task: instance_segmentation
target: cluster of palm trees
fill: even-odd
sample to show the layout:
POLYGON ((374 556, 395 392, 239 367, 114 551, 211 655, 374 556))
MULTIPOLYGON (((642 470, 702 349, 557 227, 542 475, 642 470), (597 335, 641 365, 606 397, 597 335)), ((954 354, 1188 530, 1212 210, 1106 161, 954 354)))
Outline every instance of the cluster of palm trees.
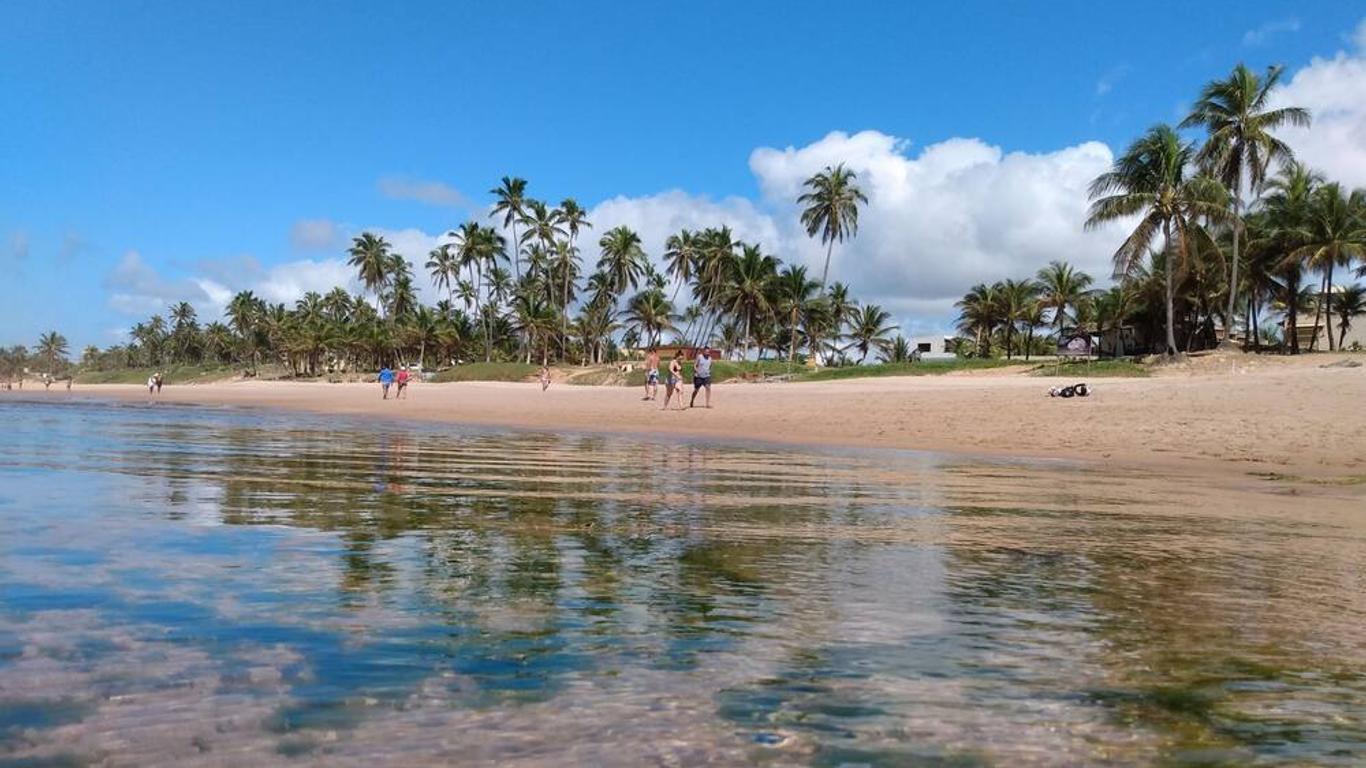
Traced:
POLYGON ((428 253, 423 268, 442 297, 433 308, 419 301, 414 265, 380 235, 366 231, 353 239, 346 256, 364 293, 354 296, 339 286, 325 295, 309 292, 291 306, 268 303, 247 290, 234 295, 222 319, 201 326, 194 307, 184 301, 132 328, 130 343, 103 350, 87 349, 82 364, 96 368, 193 363, 239 363, 254 370, 261 362, 277 362, 298 375, 316 375, 325 370, 362 370, 402 361, 435 367, 466 359, 601 363, 615 357, 621 349, 660 344, 668 333, 676 343, 717 346, 737 357, 781 355, 793 362, 808 355, 835 362, 897 356, 891 314, 876 305, 859 306, 843 283, 826 284, 833 246, 857 234, 859 206, 867 202, 853 172, 838 164, 810 177, 799 200, 805 230, 828 247, 821 281, 810 279, 804 266, 784 263, 760 244, 740 241, 726 225, 670 235, 657 268, 637 233, 622 225, 601 233, 597 241, 598 260, 586 275, 580 245, 592 226, 585 209, 569 198, 554 206, 527 195, 527 181, 505 176, 493 190, 492 223, 470 220, 447 233, 441 245, 428 253))
POLYGON ((0 379, 7 381, 22 377, 26 370, 32 373, 45 374, 53 378, 59 378, 68 374, 69 363, 68 359, 69 351, 67 339, 55 330, 41 334, 34 352, 22 345, 0 348, 0 379))
POLYGON ((1294 332, 1305 309, 1315 314, 1311 345, 1316 344, 1322 320, 1330 350, 1338 346, 1352 317, 1360 313, 1360 287, 1334 284, 1335 271, 1356 267, 1356 276, 1366 276, 1366 192, 1347 190, 1296 162, 1289 147, 1274 134, 1283 126, 1309 126, 1310 114, 1299 107, 1270 108, 1270 97, 1283 71, 1272 66, 1262 76, 1239 64, 1228 77, 1207 84, 1180 128, 1202 127, 1207 133, 1202 146, 1186 141, 1171 125, 1156 125, 1138 139, 1091 186, 1092 205, 1085 225, 1093 228, 1117 220, 1137 222, 1114 255, 1115 301, 1122 323, 1129 313, 1154 315, 1153 301, 1161 301, 1162 351, 1168 355, 1232 339, 1239 324, 1250 347, 1274 340, 1290 351, 1299 352, 1299 334, 1294 332), (1275 311, 1285 315, 1284 332, 1260 326, 1260 320, 1275 311), (1307 274, 1320 276, 1316 298, 1302 286, 1307 274), (1334 339, 1332 324, 1335 313, 1340 319, 1338 339, 1334 339), (1160 275, 1160 299, 1154 295, 1156 275, 1160 275))
POLYGON ((1018 355, 1044 354, 1051 351, 1048 336, 1035 333, 1041 328, 1052 326, 1055 339, 1064 329, 1077 326, 1094 314, 1100 294, 1090 289, 1094 278, 1063 261, 1053 261, 1033 278, 1003 280, 990 285, 975 284, 955 306, 959 309, 958 330, 964 336, 957 341, 957 351, 966 356, 990 357, 1002 351, 1008 359, 1018 355))

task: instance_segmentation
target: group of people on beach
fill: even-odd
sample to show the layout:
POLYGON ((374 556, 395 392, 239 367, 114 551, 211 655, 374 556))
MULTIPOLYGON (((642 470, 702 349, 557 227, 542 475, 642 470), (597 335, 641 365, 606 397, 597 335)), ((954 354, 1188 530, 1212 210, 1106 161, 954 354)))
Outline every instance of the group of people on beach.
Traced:
POLYGON ((406 399, 408 386, 411 380, 411 373, 408 366, 404 365, 396 372, 386 365, 379 371, 378 380, 382 389, 382 399, 389 399, 390 388, 396 386, 395 399, 406 399))
MULTIPOLYGON (((711 409, 712 357, 710 348, 702 347, 697 352, 694 362, 691 396, 687 408, 695 407, 699 393, 704 393, 704 407, 711 409)), ((675 403, 675 410, 683 410, 684 389, 683 376, 684 352, 678 351, 669 361, 665 397, 661 410, 668 410, 671 402, 675 403)), ((379 372, 377 379, 382 391, 382 399, 388 400, 392 389, 396 386, 395 399, 406 399, 406 392, 413 375, 405 364, 396 371, 385 364, 379 372)), ((656 347, 650 347, 645 362, 645 395, 641 400, 652 401, 657 398, 660 375, 661 357, 656 347)), ((543 365, 538 373, 538 380, 543 392, 550 386, 552 379, 549 367, 543 365)), ((156 392, 160 390, 160 373, 148 381, 150 394, 155 380, 156 392)))
MULTIPOLYGON (((695 407, 699 392, 705 391, 704 407, 711 408, 711 366, 712 360, 710 348, 704 346, 698 350, 694 361, 693 388, 688 407, 695 407)), ((667 410, 676 393, 676 410, 683 410, 683 379, 682 375, 684 355, 680 349, 669 361, 666 382, 666 398, 660 410, 667 410)), ((657 348, 651 347, 645 360, 645 395, 642 400, 655 400, 657 396, 661 359, 657 348)))

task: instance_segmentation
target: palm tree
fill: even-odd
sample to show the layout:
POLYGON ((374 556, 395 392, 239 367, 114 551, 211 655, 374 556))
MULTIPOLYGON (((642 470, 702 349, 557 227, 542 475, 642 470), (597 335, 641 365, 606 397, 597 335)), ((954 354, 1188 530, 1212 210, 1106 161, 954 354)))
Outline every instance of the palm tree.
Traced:
POLYGON ((520 240, 517 233, 517 224, 523 215, 527 182, 522 178, 503 176, 499 187, 489 190, 497 199, 489 217, 503 216, 503 227, 512 229, 514 246, 516 250, 513 255, 514 271, 516 279, 520 282, 520 240))
POLYGON ((726 286, 723 300, 728 311, 744 323, 740 341, 744 346, 744 357, 748 357, 752 326, 761 316, 771 314, 771 286, 777 275, 778 260, 772 256, 763 254, 758 246, 744 245, 740 257, 735 260, 731 278, 726 286))
POLYGON ((1310 112, 1300 107, 1267 108, 1270 95, 1282 75, 1283 66, 1272 66, 1260 77, 1240 62, 1226 79, 1210 81, 1202 91, 1191 112, 1181 123, 1180 128, 1199 126, 1207 128, 1208 138, 1197 157, 1207 173, 1220 181, 1230 193, 1233 205, 1232 250, 1230 263, 1226 342, 1231 338, 1238 283, 1240 232, 1242 228, 1242 192, 1246 180, 1254 198, 1261 193, 1271 161, 1289 161, 1293 156, 1291 149, 1273 135, 1273 131, 1286 125, 1306 127, 1310 124, 1310 112))
POLYGON ((656 288, 649 288, 633 297, 626 310, 626 318, 630 325, 636 327, 646 342, 646 347, 657 344, 663 331, 673 328, 674 313, 672 303, 667 299, 662 291, 656 288))
POLYGON ((460 262, 451 249, 450 244, 444 244, 429 252, 429 257, 424 266, 428 271, 436 289, 446 291, 448 301, 453 301, 453 286, 458 280, 461 267, 460 262))
MULTIPOLYGON (((1116 341, 1123 339, 1119 332, 1134 310, 1134 293, 1126 283, 1120 283, 1103 292, 1096 294, 1093 299, 1093 308, 1098 332, 1103 340, 1107 330, 1116 330, 1116 341)), ((1113 350, 1116 356, 1123 354, 1122 344, 1113 350)))
POLYGON ((599 242, 601 257, 597 265, 597 269, 609 276, 612 293, 618 295, 624 293, 628 286, 634 290, 645 271, 646 256, 642 248, 640 237, 628 227, 618 226, 605 233, 599 242))
POLYGON ((1358 284, 1352 284, 1341 289, 1335 298, 1335 306, 1339 319, 1339 327, 1338 350, 1342 349, 1345 338, 1352 324, 1352 319, 1359 316, 1366 315, 1366 288, 1358 284))
POLYGON ((971 288, 955 305, 960 311, 958 326, 960 332, 974 337, 975 349, 977 357, 990 357, 990 338, 1000 322, 1000 309, 999 284, 991 286, 980 283, 971 288))
POLYGON ((858 364, 862 364, 871 350, 877 350, 880 355, 886 353, 892 342, 888 335, 899 327, 895 324, 889 324, 892 315, 874 303, 862 307, 861 311, 853 318, 850 329, 851 347, 860 350, 858 364))
POLYGON ((1194 146, 1183 141, 1169 125, 1158 125, 1134 142, 1109 170, 1092 182, 1090 189, 1092 203, 1085 226, 1094 229, 1108 222, 1140 215, 1137 226, 1116 251, 1114 261, 1116 279, 1132 272, 1147 254, 1150 244, 1161 234, 1164 243, 1166 312, 1166 355, 1176 356, 1174 305, 1176 261, 1186 264, 1192 240, 1197 237, 1209 240, 1208 234, 1200 224, 1201 219, 1218 222, 1226 219, 1227 193, 1210 177, 1188 178, 1187 172, 1194 155, 1194 146))
POLYGON ((1052 320, 1056 334, 1060 337, 1067 314, 1067 307, 1076 307, 1085 296, 1093 281, 1092 277, 1085 272, 1077 271, 1065 261, 1054 260, 1046 267, 1039 270, 1036 277, 1039 288, 1041 306, 1052 311, 1052 320))
POLYGON ((1298 323, 1299 302, 1287 297, 1298 296, 1302 279, 1303 262, 1288 255, 1303 244, 1311 207, 1318 188, 1323 182, 1322 176, 1302 164, 1292 161, 1284 166, 1278 175, 1267 184, 1271 192, 1263 201, 1262 210, 1266 218, 1266 228, 1260 239, 1252 245, 1257 248, 1264 248, 1277 255, 1275 270, 1282 284, 1277 292, 1286 314, 1287 331, 1283 343, 1288 341, 1292 355, 1299 352, 1298 334, 1295 330, 1298 323))
POLYGON ((556 252, 560 260, 560 267, 563 273, 563 283, 561 307, 563 316, 562 334, 567 336, 569 321, 568 305, 570 301, 571 286, 578 275, 572 264, 577 258, 576 240, 581 230, 592 226, 587 217, 587 212, 572 198, 565 198, 559 205, 559 219, 568 233, 567 247, 562 249, 557 243, 556 252))
POLYGON ((1013 350, 1013 339, 1019 325, 1025 318, 1030 309, 1038 304, 1039 285, 1031 280, 1019 280, 1007 279, 1000 284, 998 295, 1004 328, 1007 359, 1011 358, 1013 350))
POLYGON ((881 353, 879 359, 884 363, 901 363, 910 362, 912 358, 912 354, 909 341, 902 335, 898 334, 893 341, 892 344, 881 353))
POLYGON ((676 282, 674 296, 676 298, 678 290, 682 285, 692 280, 699 257, 699 245, 693 233, 683 228, 679 233, 670 236, 666 239, 664 256, 667 275, 676 282))
POLYGON ((794 362, 798 346, 797 339, 800 318, 818 289, 817 283, 807 278, 807 270, 805 266, 787 265, 778 276, 775 286, 776 304, 775 309, 778 314, 784 317, 789 326, 790 337, 789 348, 789 363, 794 362))
POLYGON ((833 167, 827 166, 825 170, 807 179, 803 185, 811 190, 797 197, 797 202, 805 206, 801 214, 801 220, 809 237, 814 237, 819 233, 823 243, 828 244, 819 291, 824 292, 828 276, 828 268, 834 243, 857 235, 859 204, 867 204, 867 198, 855 183, 856 173, 849 170, 842 163, 833 167))
POLYGON ((394 262, 390 250, 390 246, 384 238, 365 231, 353 239, 352 245, 348 250, 349 257, 348 264, 356 269, 360 280, 368 291, 375 295, 383 310, 380 294, 389 283, 394 262))
POLYGON ((1323 274, 1321 297, 1316 317, 1312 344, 1317 341, 1318 323, 1320 312, 1325 316, 1330 351, 1335 348, 1332 329, 1332 277, 1335 266, 1348 266, 1352 260, 1366 258, 1366 191, 1356 190, 1347 194, 1338 183, 1330 183, 1321 186, 1311 198, 1307 220, 1298 234, 1303 244, 1289 254, 1289 258, 1302 262, 1310 269, 1319 269, 1323 274))
POLYGON ((257 337, 257 325, 265 310, 264 302, 249 291, 241 291, 232 298, 225 309, 225 313, 245 352, 249 352, 253 374, 255 373, 258 352, 257 337))
POLYGON ((44 360, 47 374, 54 375, 59 361, 64 362, 68 355, 68 342, 64 336, 55 331, 50 331, 41 335, 38 342, 38 356, 44 360))

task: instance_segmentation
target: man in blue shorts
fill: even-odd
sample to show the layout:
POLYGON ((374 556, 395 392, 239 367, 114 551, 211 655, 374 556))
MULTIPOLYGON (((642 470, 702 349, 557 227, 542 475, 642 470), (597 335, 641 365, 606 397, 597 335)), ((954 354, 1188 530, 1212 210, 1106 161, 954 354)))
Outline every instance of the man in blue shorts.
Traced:
POLYGON ((645 396, 641 399, 646 400, 654 400, 657 394, 659 375, 660 356, 656 348, 652 346, 649 350, 645 362, 645 396))
POLYGON ((709 347, 704 346, 698 353, 694 362, 693 390, 690 401, 690 408, 695 406, 695 400, 700 389, 705 388, 706 393, 705 402, 705 408, 711 408, 710 400, 711 390, 711 365, 712 361, 709 347))
POLYGON ((394 372, 386 365, 381 368, 378 376, 378 380, 382 388, 382 399, 387 400, 390 388, 394 381, 394 372))

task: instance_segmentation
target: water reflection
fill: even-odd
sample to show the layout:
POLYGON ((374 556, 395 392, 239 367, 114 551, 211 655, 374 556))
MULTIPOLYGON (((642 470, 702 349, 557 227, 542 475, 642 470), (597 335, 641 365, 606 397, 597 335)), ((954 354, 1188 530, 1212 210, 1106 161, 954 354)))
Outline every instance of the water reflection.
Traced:
POLYGON ((435 759, 508 763, 994 764, 1295 762, 1350 765, 1366 759, 1365 532, 1357 498, 1302 500, 1139 473, 1097 475, 1092 469, 950 461, 924 456, 656 444, 619 438, 509 434, 199 409, 3 403, 0 412, 16 451, 0 457, 0 761, 263 762, 302 756, 334 763, 407 763, 435 759))

